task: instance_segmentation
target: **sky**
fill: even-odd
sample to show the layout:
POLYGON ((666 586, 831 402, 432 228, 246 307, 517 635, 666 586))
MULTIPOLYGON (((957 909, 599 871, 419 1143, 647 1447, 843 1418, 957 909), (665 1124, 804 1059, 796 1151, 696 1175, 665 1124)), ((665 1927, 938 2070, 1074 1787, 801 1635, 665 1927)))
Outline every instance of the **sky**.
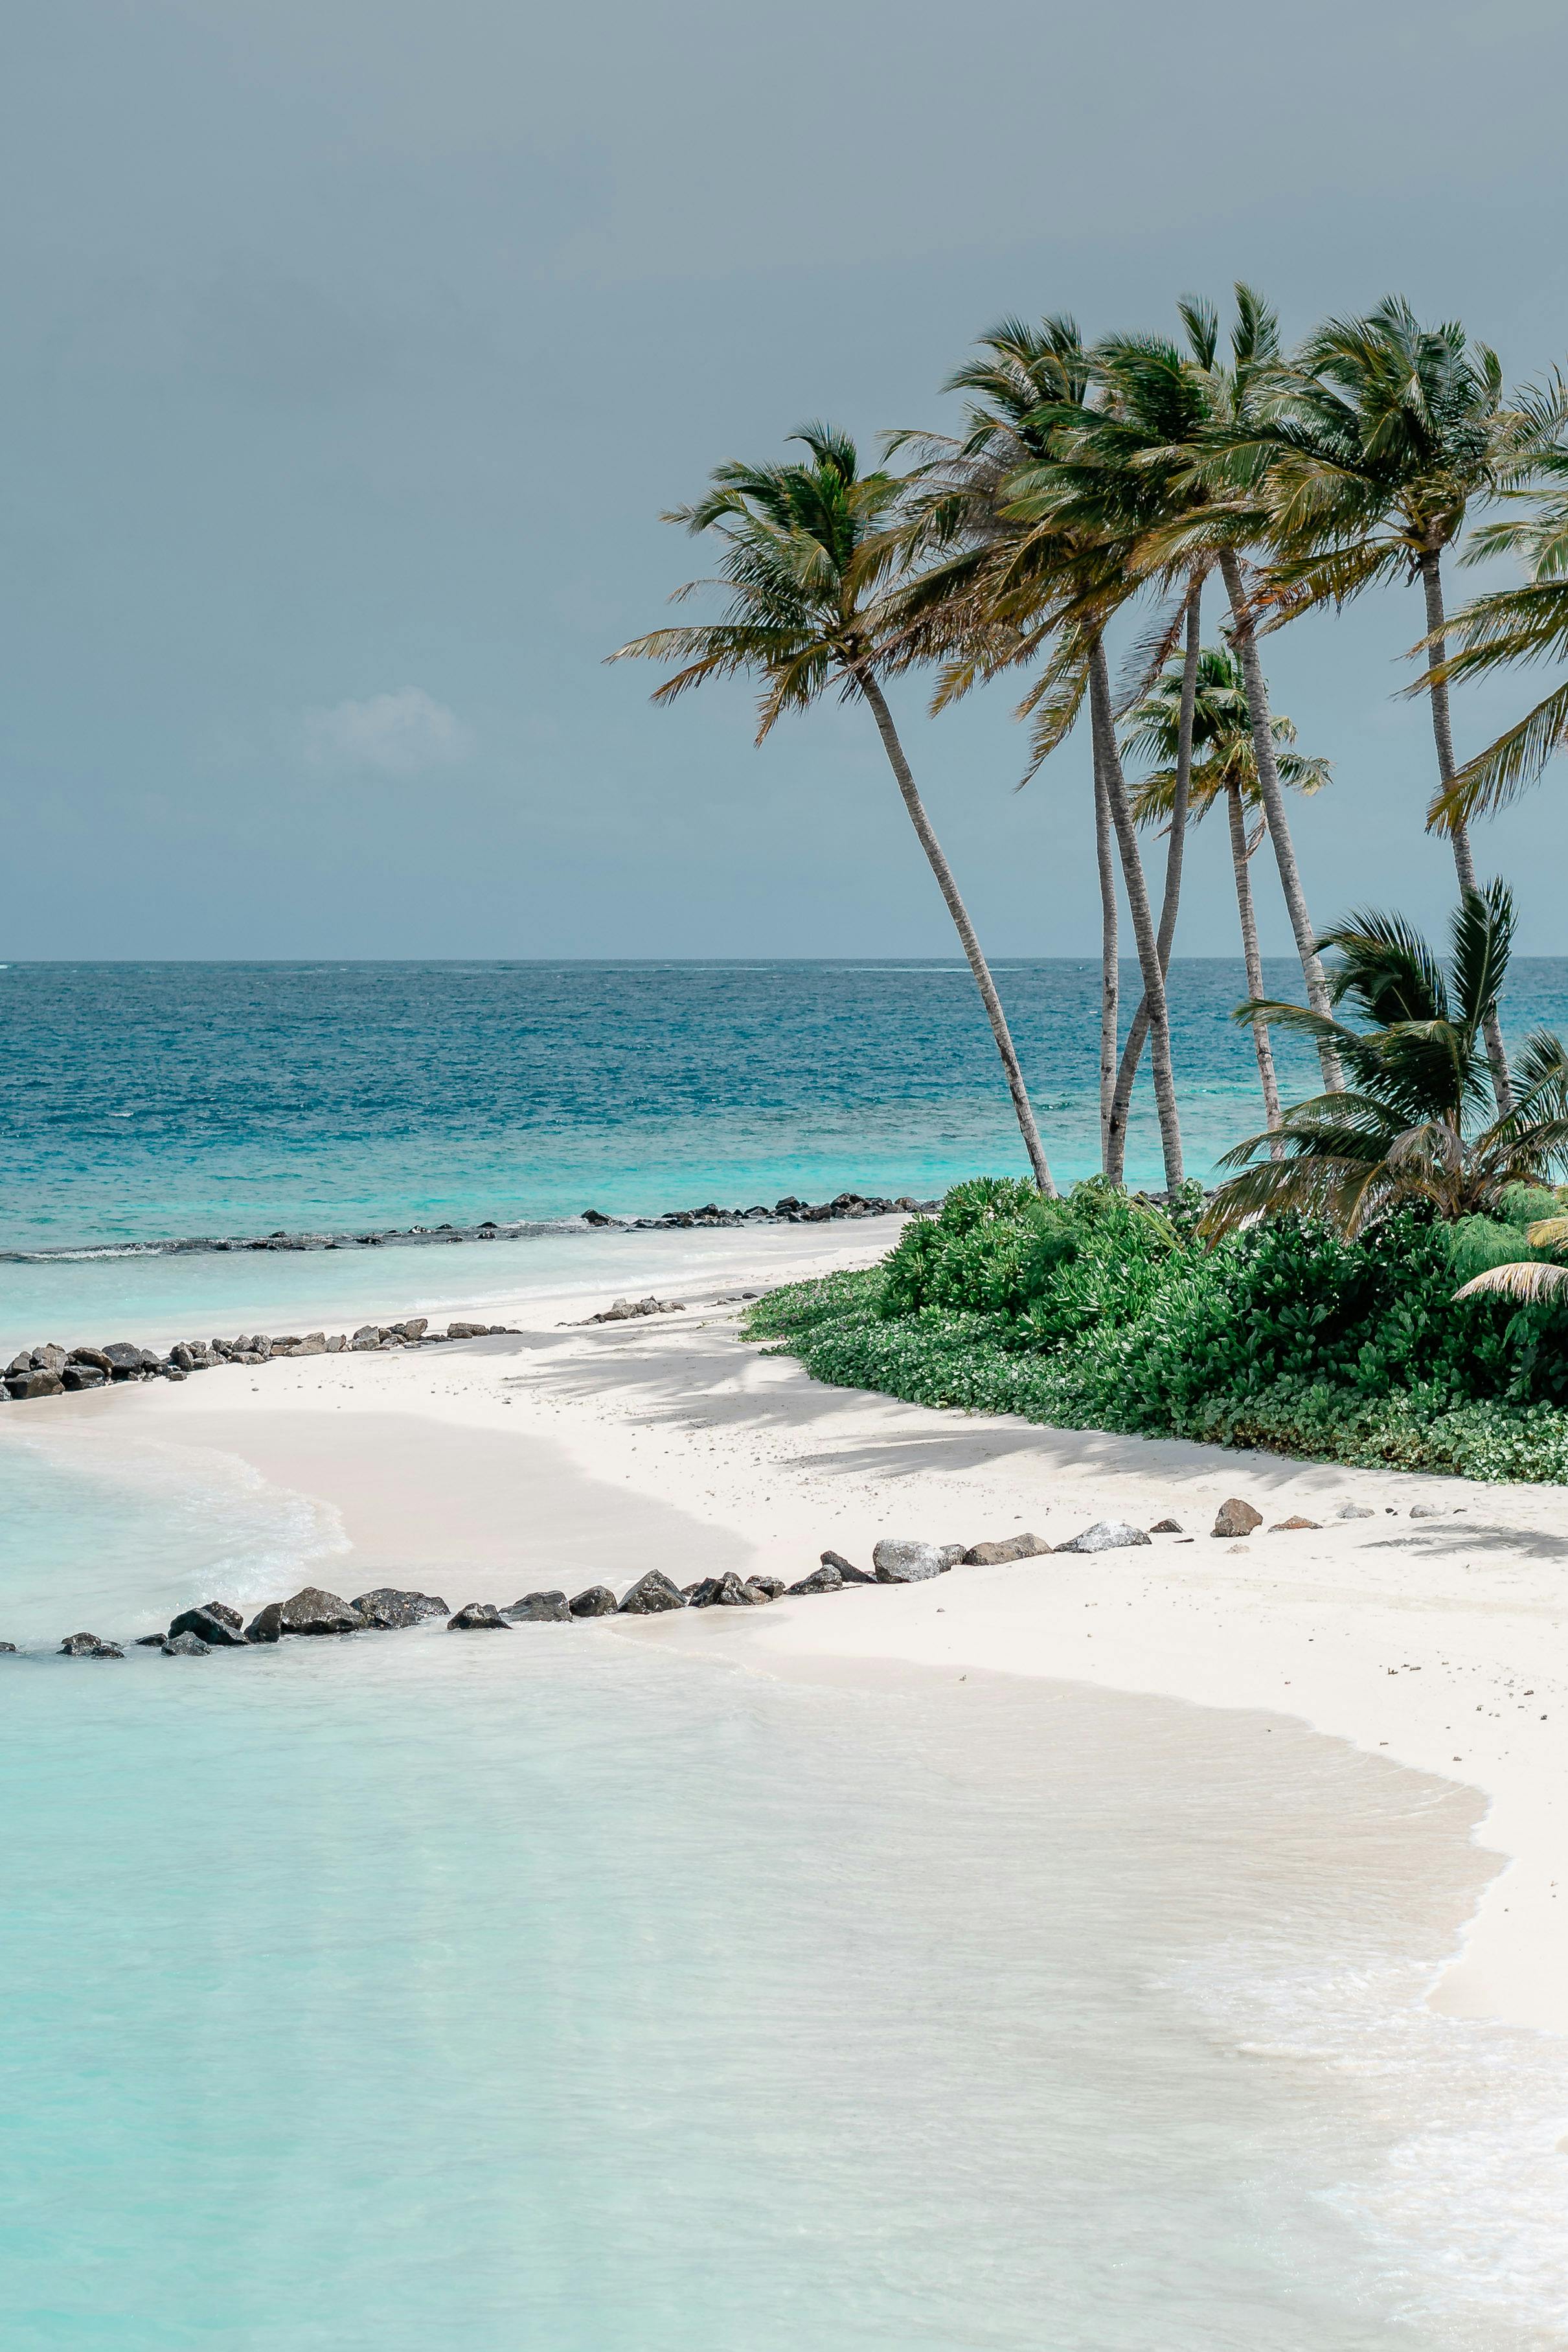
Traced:
MULTIPOLYGON (((915 1, 581 1, 567 11, 503 0, 54 0, 8 14, 0 110, 0 957, 946 955, 953 938, 864 709, 824 705, 754 748, 750 697, 728 685, 653 710, 651 669, 602 658, 661 619, 702 551, 658 520, 726 457, 773 456, 801 420, 828 415, 873 446, 883 427, 951 423, 942 381, 1000 316, 1072 310, 1087 332, 1168 325, 1176 297, 1255 281, 1294 334, 1399 289, 1427 317, 1460 316, 1521 379, 1568 355, 1562 118, 1568 19, 1555 0, 1316 0, 1316 5, 998 0, 979 15, 915 1)), ((1452 891, 1448 851, 1421 832, 1434 756, 1423 707, 1396 698, 1421 623, 1416 591, 1395 590, 1270 642, 1273 697, 1335 778, 1296 824, 1310 904, 1321 922, 1371 899, 1440 925, 1452 891)), ((985 942, 998 957, 1097 951, 1088 747, 1075 738, 1020 794, 1021 739, 1005 687, 934 721, 919 678, 895 689, 909 753, 985 942)), ((1515 880, 1525 950, 1568 953, 1568 761, 1478 836, 1479 866, 1515 880)), ((1235 951, 1227 848, 1216 821, 1189 855, 1178 954, 1235 951)), ((1455 711, 1461 753, 1546 689, 1530 674, 1468 691, 1455 711)), ((1266 949, 1290 947, 1277 887, 1260 877, 1266 949)))

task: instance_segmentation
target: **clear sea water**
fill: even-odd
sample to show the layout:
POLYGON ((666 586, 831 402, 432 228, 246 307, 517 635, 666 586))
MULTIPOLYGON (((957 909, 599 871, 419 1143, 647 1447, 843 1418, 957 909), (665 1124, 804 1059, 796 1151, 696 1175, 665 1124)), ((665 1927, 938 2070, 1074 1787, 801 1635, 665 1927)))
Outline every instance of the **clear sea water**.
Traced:
MULTIPOLYGON (((0 1899, 0 2343, 74 2352, 1535 2352, 1568 2343, 1568 2060, 1555 2042, 1432 2015, 1421 1999, 1496 1862, 1469 1844, 1475 1800, 1277 1723, 1058 1685, 833 1689, 757 1678, 601 1626, 460 1642, 437 1630, 183 1663, 143 1651, 99 1665, 50 1654, 67 1629, 139 1633, 208 1593, 250 1602, 314 1577, 343 1591, 380 1580, 324 1506, 222 1457, 15 1410, 0 1424, 0 1783, 7 1796, 0 1899)), ((273 1323, 279 1305, 408 1311, 441 1293, 616 1279, 647 1242, 567 1230, 465 1248, 162 1258, 144 1245, 166 1235, 530 1218, 864 1189, 920 1191, 1018 1160, 964 974, 941 966, 15 967, 0 973, 0 1246, 68 1255, 0 1265, 5 1330, 77 1338, 273 1323)), ((1040 964, 1002 975, 1061 1174, 1083 1173, 1094 1142, 1092 971, 1040 964)), ((1176 989, 1194 1166, 1251 1123, 1246 1043, 1228 1029, 1228 969, 1183 966, 1176 989)), ((1516 1026, 1556 1014, 1568 967, 1544 966, 1521 992, 1516 1026)))

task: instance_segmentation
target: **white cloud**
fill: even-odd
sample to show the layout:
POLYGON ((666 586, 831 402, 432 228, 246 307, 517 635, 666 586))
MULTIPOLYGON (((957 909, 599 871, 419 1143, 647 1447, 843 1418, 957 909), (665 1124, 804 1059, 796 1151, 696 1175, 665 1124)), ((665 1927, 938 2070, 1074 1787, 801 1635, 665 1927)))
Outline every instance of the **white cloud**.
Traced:
POLYGON ((368 773, 392 778, 410 778, 459 763, 469 755, 475 743, 471 731, 453 711, 418 687, 409 687, 361 700, 347 699, 331 709, 308 712, 305 720, 305 754, 308 764, 319 772, 338 774, 368 773))

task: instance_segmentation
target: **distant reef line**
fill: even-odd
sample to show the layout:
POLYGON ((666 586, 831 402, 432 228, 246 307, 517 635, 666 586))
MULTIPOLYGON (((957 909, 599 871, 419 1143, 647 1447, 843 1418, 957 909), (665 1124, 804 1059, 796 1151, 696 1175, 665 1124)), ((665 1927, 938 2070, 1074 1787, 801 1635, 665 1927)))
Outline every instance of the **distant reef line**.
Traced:
POLYGON ((941 1201, 844 1192, 825 1202, 812 1203, 787 1194, 770 1207, 725 1208, 715 1202, 652 1216, 619 1217, 591 1208, 571 1218, 502 1222, 486 1219, 468 1227, 447 1223, 355 1233, 277 1232, 266 1236, 214 1236, 78 1244, 35 1250, 0 1249, 0 1263, 16 1265, 83 1261, 96 1258, 258 1252, 312 1252, 349 1248, 480 1243, 590 1231, 635 1232, 732 1228, 764 1224, 812 1223, 936 1212, 941 1201))

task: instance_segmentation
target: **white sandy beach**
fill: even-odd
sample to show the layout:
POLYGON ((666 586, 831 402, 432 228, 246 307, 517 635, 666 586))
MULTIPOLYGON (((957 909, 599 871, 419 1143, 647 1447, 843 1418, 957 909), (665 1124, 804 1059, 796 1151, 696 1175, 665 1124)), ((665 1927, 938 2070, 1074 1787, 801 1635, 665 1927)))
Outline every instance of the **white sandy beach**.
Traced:
MULTIPOLYGON (((734 1292, 880 1255, 894 1229, 878 1224, 714 1235, 709 1280, 678 1288, 686 1311, 643 1322, 570 1328, 613 1293, 539 1303, 522 1334, 402 1353, 311 1358, 28 1408, 28 1426, 111 1424, 240 1456, 268 1478, 333 1504, 354 1547, 340 1590, 437 1571, 453 1604, 602 1579, 618 1586, 656 1565, 684 1582, 729 1566, 797 1579, 831 1546, 864 1566, 883 1534, 975 1542, 1030 1529, 1057 1544, 1098 1518, 1179 1519, 1184 1532, 1134 1549, 960 1569, 931 1582, 613 1624, 605 1633, 798 1675, 873 1677, 892 1662, 939 1673, 1063 1678, 1285 1718, 1485 1793, 1484 1843, 1509 1858, 1434 1998, 1451 2011, 1559 2031, 1568 2027, 1568 1492, 1338 1469, 1182 1444, 1058 1432, 824 1388, 739 1339, 734 1292), (1251 1499, 1266 1525, 1244 1542, 1212 1538, 1214 1511, 1231 1494, 1251 1499), (1294 1513, 1323 1523, 1312 1530, 1269 1531, 1294 1513), (1336 1521, 1349 1501, 1375 1516, 1336 1521)), ((401 1313, 394 1261, 382 1314, 401 1313)))

